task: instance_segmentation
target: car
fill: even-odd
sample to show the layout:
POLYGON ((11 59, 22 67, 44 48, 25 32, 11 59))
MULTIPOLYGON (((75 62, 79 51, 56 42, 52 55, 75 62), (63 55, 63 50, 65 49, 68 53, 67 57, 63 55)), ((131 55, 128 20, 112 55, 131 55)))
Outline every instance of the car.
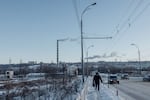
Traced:
POLYGON ((122 74, 121 77, 121 79, 129 79, 129 75, 127 74, 122 74))
POLYGON ((150 81, 150 73, 149 75, 145 75, 143 78, 143 81, 150 81))
POLYGON ((109 75, 108 78, 108 84, 119 84, 119 79, 118 81, 117 75, 109 75))

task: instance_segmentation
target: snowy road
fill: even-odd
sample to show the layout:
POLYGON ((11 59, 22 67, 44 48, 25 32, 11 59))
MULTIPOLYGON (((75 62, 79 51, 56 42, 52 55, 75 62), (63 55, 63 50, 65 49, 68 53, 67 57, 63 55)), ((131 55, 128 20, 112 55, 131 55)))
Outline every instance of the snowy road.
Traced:
POLYGON ((127 100, 150 100, 150 82, 135 81, 133 80, 120 80, 120 84, 118 85, 114 85, 113 87, 117 88, 119 92, 119 96, 120 95, 126 99, 127 100))
POLYGON ((125 100, 121 98, 122 97, 116 96, 116 94, 109 88, 107 88, 107 85, 103 84, 100 85, 100 91, 94 89, 96 88, 92 86, 92 78, 88 78, 90 79, 88 86, 88 87, 87 91, 88 89, 86 100, 125 100))

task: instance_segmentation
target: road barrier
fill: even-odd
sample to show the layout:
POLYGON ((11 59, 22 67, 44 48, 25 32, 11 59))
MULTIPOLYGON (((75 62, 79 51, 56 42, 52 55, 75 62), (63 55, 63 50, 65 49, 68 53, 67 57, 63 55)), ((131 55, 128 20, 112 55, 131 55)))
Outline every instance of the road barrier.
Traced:
POLYGON ((85 100, 86 99, 87 91, 88 91, 89 79, 87 77, 87 79, 83 85, 83 89, 81 91, 78 95, 77 99, 75 100, 85 100))

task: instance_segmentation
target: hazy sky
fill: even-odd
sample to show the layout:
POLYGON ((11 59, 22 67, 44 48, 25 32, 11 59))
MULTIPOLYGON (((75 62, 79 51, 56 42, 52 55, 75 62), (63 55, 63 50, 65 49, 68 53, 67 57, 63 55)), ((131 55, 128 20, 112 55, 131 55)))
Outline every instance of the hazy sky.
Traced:
POLYGON ((108 39, 90 40, 84 40, 84 51, 86 54, 87 48, 91 45, 95 46, 89 49, 89 56, 97 56, 95 55, 104 56, 109 56, 111 55, 115 57, 103 58, 95 58, 88 61, 96 61, 107 60, 105 61, 112 60, 110 61, 118 60, 120 61, 137 60, 138 58, 137 48, 129 44, 133 43, 137 44, 140 50, 141 54, 141 60, 150 60, 150 6, 150 0, 0 0, 0 62, 1 64, 9 62, 10 57, 13 63, 19 63, 20 59, 24 62, 30 61, 34 60, 40 62, 40 61, 47 62, 56 62, 56 43, 57 39, 61 39, 68 38, 68 40, 63 42, 59 42, 59 53, 60 61, 71 62, 77 62, 81 61, 80 34, 80 20, 82 11, 89 5, 95 2, 97 3, 96 5, 91 7, 83 16, 83 28, 84 36, 93 37, 104 37, 111 36, 114 38, 107 40, 108 39))

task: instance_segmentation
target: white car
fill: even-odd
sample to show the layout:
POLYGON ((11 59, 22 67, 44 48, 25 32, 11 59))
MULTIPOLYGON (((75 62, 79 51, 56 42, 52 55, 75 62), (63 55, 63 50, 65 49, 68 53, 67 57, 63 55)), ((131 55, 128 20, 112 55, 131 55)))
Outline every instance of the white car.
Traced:
POLYGON ((146 75, 143 77, 143 81, 150 81, 150 75, 146 75))
POLYGON ((109 75, 108 80, 108 84, 119 84, 119 79, 118 81, 117 75, 109 75))

